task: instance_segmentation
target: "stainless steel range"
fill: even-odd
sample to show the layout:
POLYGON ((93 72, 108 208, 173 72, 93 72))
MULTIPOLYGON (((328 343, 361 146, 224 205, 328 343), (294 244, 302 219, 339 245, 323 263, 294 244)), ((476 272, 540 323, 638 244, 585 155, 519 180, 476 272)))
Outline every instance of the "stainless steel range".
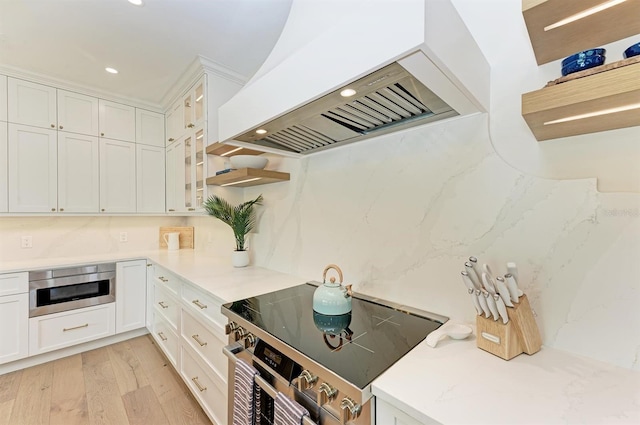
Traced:
MULTIPOLYGON (((442 325, 449 318, 357 294, 353 295, 351 313, 339 316, 324 316, 312 311, 312 296, 319 283, 310 282, 301 285, 223 305, 222 313, 230 319, 226 329, 230 345, 224 349, 229 358, 229 412, 233 411, 234 367, 236 358, 241 358, 259 370, 260 378, 256 380, 262 389, 260 395, 262 424, 271 424, 273 419, 273 401, 278 391, 305 407, 310 413, 310 418, 304 423, 369 425, 375 422, 374 399, 371 392, 371 382, 422 341, 428 334, 442 325)), ((229 425, 233 424, 229 413, 229 425)))

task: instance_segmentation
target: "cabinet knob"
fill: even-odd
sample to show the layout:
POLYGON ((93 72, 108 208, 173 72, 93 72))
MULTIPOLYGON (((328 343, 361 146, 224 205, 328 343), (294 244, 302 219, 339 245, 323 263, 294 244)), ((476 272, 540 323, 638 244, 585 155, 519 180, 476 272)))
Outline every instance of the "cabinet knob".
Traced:
POLYGON ((56 208, 51 208, 51 211, 56 211, 56 208))
POLYGON ((55 128, 55 124, 51 124, 51 128, 55 128))
POLYGON ((104 208, 100 210, 103 212, 106 210, 104 208))
POLYGON ((189 128, 193 128, 195 125, 192 123, 190 123, 186 126, 189 128))
POLYGON ((170 142, 172 142, 176 139, 172 138, 169 138, 168 141, 170 142))
POLYGON ((169 212, 173 212, 176 210, 174 209, 168 209, 169 212))
POLYGON ((101 136, 104 136, 106 134, 101 132, 101 134, 100 132, 101 136))
POLYGON ((63 126, 61 125, 60 124, 59 129, 63 129, 63 126))
POLYGON ((60 208, 59 211, 63 212, 64 210, 64 208, 60 208))

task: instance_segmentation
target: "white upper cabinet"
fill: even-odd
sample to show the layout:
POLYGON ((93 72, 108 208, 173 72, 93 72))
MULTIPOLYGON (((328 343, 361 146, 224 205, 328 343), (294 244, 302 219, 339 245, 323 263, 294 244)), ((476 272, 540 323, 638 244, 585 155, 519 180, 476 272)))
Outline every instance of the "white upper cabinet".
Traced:
POLYGON ((7 154, 8 150, 7 139, 7 122, 0 122, 0 170, 4 170, 0 174, 0 212, 8 212, 8 193, 7 164, 7 154))
POLYGON ((166 114, 166 135, 167 139, 166 146, 167 146, 181 138, 185 134, 184 115, 184 106, 181 100, 174 104, 166 114))
POLYGON ((191 129, 202 124, 205 119, 205 100, 205 77, 203 76, 198 83, 195 84, 191 89, 183 98, 183 127, 187 129, 191 129))
POLYGON ((97 213, 99 209, 99 144, 97 136, 93 136, 59 132, 58 137, 58 211, 63 212, 97 213))
POLYGON ((135 142, 136 130, 135 120, 136 116, 134 107, 99 99, 99 120, 100 136, 112 139, 135 142))
POLYGON ((98 126, 99 111, 99 103, 97 98, 62 90, 57 90, 58 120, 58 129, 63 131, 94 136, 98 136, 99 124, 98 126))
POLYGON ((57 212, 57 150, 56 146, 57 130, 44 129, 28 126, 13 124, 9 124, 8 139, 9 212, 57 212))
POLYGON ((8 103, 7 90, 7 77, 3 75, 0 75, 0 121, 6 122, 8 119, 7 107, 8 103))
POLYGON ((164 115, 142 109, 136 108, 136 142, 149 145, 161 147, 165 147, 165 122, 164 115))
POLYGON ((100 211, 108 213, 131 213, 136 211, 136 161, 135 157, 136 153, 136 145, 132 143, 109 139, 100 139, 99 153, 100 159, 100 211))
POLYGON ((136 146, 136 159, 137 197, 137 212, 156 213, 161 213, 165 211, 165 148, 161 147, 138 144, 136 146))
POLYGON ((8 78, 8 121, 12 123, 21 124, 44 128, 56 128, 57 117, 56 116, 56 89, 52 87, 25 81, 13 78, 8 78))

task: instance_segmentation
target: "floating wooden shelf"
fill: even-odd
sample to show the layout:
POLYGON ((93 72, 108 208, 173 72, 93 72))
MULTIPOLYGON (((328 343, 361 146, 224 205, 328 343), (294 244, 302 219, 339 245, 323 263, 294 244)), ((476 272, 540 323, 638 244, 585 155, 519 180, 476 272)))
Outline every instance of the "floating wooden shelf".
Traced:
POLYGON ((246 148, 242 148, 234 152, 227 154, 235 149, 238 149, 238 147, 224 144, 217 142, 207 146, 206 151, 207 154, 212 155, 224 156, 229 157, 237 155, 259 155, 264 153, 264 152, 253 150, 246 148))
POLYGON ((544 28, 566 18, 604 3, 604 0, 522 0, 522 11, 536 59, 539 65, 569 56, 583 50, 600 47, 606 44, 640 33, 640 0, 629 0, 599 12, 559 27, 545 31, 544 28))
POLYGON ((282 172, 267 170, 247 168, 243 168, 215 176, 209 177, 206 179, 206 183, 212 185, 242 187, 246 187, 285 181, 290 180, 290 174, 282 172))
POLYGON ((522 95, 522 115, 538 141, 640 125, 640 109, 634 109, 557 123, 548 122, 583 114, 587 114, 614 108, 640 104, 640 61, 636 63, 564 82, 522 95))

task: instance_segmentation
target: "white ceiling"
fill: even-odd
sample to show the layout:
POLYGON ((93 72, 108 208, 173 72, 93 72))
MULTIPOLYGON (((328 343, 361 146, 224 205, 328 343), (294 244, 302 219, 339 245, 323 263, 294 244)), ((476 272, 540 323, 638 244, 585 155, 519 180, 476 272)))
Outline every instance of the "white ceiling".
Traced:
POLYGON ((146 0, 142 7, 133 6, 126 0, 0 0, 0 65, 6 65, 159 105, 163 97, 198 55, 204 56, 233 71, 249 77, 254 74, 269 54, 280 34, 289 12, 292 0, 146 0), (118 69, 120 74, 112 75, 104 72, 107 66, 118 69))

